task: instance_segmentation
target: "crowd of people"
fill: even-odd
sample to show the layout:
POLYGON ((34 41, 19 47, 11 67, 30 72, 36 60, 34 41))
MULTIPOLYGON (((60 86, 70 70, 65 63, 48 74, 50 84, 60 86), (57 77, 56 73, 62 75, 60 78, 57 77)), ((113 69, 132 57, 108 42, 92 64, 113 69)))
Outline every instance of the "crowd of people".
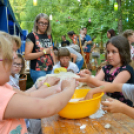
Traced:
POLYGON ((88 69, 82 69, 85 59, 87 64, 90 60, 90 54, 94 46, 94 44, 91 38, 87 33, 87 28, 85 27, 80 30, 80 34, 76 35, 74 31, 71 31, 67 33, 72 42, 67 41, 65 35, 62 36, 62 41, 61 43, 62 47, 58 48, 53 46, 52 39, 51 26, 49 18, 46 14, 41 13, 36 16, 34 23, 33 31, 27 35, 26 41, 25 54, 24 58, 21 54, 18 54, 17 51, 21 45, 21 41, 19 37, 0 31, 0 75, 1 73, 0 82, 0 102, 1 106, 0 113, 0 133, 15 133, 15 132, 23 134, 41 134, 41 125, 40 118, 47 117, 53 115, 59 112, 68 102, 71 98, 74 92, 78 82, 85 82, 88 86, 94 88, 90 91, 89 91, 84 99, 91 99, 95 93, 105 92, 110 98, 107 102, 102 102, 103 106, 103 109, 109 112, 120 112, 126 114, 134 119, 134 108, 133 110, 134 102, 134 71, 132 65, 130 64, 134 59, 134 49, 132 45, 134 42, 134 30, 125 30, 121 35, 116 35, 114 29, 108 29, 107 34, 108 40, 106 44, 106 59, 105 64, 98 72, 95 77, 91 77, 92 72, 88 69), (39 77, 56 72, 54 70, 61 67, 66 68, 66 70, 78 74, 81 78, 72 78, 67 80, 63 80, 60 85, 56 84, 61 80, 56 77, 50 76, 45 79, 37 84, 36 82, 39 77), (19 84, 19 76, 24 72, 25 68, 25 60, 30 60, 30 75, 35 85, 25 91, 21 91, 19 84), (85 52, 85 57, 81 54, 81 50, 85 52))

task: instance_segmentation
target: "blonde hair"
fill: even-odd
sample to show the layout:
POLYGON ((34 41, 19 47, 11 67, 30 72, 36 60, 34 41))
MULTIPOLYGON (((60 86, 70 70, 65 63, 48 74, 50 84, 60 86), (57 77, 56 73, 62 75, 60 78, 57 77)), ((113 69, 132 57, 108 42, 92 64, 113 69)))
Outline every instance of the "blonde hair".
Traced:
POLYGON ((34 21, 33 33, 34 31, 36 33, 38 31, 38 27, 37 24, 40 18, 43 18, 47 20, 48 21, 48 25, 46 33, 48 34, 46 35, 51 35, 51 27, 49 18, 47 14, 41 13, 37 15, 34 21))
POLYGON ((21 74, 23 74, 25 70, 25 61, 22 55, 21 54, 17 54, 17 56, 20 60, 21 58, 22 63, 22 67, 20 73, 21 74))
POLYGON ((0 53, 2 57, 4 66, 5 66, 6 62, 7 63, 11 66, 8 67, 11 67, 13 59, 12 42, 11 44, 10 40, 7 39, 9 38, 7 38, 0 33, 0 53), (8 63, 7 61, 8 59, 8 63))
POLYGON ((71 55, 68 49, 63 47, 59 49, 58 52, 58 58, 62 57, 63 56, 67 56, 71 57, 71 55))
POLYGON ((18 50, 21 46, 21 41, 20 37, 16 35, 12 35, 12 37, 16 44, 18 48, 18 50))
POLYGON ((122 35, 127 38, 132 35, 133 35, 134 31, 130 29, 125 30, 122 34, 122 35))
POLYGON ((11 43, 12 47, 13 45, 13 37, 9 34, 3 31, 0 31, 0 34, 7 38, 11 43))

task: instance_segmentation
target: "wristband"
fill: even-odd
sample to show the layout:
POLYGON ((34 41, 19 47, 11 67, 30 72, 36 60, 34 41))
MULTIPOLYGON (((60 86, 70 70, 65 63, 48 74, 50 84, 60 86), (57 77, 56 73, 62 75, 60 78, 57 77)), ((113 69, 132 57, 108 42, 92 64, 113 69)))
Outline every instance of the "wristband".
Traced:
POLYGON ((44 85, 48 86, 46 87, 51 87, 49 83, 45 82, 44 85))
POLYGON ((46 54, 46 50, 44 48, 43 53, 46 54))

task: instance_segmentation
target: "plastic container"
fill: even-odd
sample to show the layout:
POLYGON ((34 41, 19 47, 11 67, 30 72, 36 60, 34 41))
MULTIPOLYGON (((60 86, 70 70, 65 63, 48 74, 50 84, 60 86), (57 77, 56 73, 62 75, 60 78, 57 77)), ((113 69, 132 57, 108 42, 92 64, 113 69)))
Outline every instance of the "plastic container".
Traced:
MULTIPOLYGON (((100 94, 95 94, 93 97, 93 99, 81 101, 73 102, 68 102, 68 104, 58 113, 61 117, 69 119, 78 119, 86 117, 91 115, 95 113, 100 107, 101 97, 105 94, 103 93, 98 93, 100 94)), ((73 99, 84 98, 90 89, 78 89, 76 90, 75 91, 75 92, 72 98, 73 99)))

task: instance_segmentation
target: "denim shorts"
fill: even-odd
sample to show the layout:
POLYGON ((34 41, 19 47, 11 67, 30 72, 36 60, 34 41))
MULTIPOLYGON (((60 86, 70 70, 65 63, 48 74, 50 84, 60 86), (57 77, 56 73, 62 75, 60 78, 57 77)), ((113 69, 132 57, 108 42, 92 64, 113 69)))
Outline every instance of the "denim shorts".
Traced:
POLYGON ((35 83, 38 78, 42 76, 46 76, 46 74, 51 74, 52 70, 46 71, 38 71, 31 69, 30 70, 30 75, 34 83, 35 83))

